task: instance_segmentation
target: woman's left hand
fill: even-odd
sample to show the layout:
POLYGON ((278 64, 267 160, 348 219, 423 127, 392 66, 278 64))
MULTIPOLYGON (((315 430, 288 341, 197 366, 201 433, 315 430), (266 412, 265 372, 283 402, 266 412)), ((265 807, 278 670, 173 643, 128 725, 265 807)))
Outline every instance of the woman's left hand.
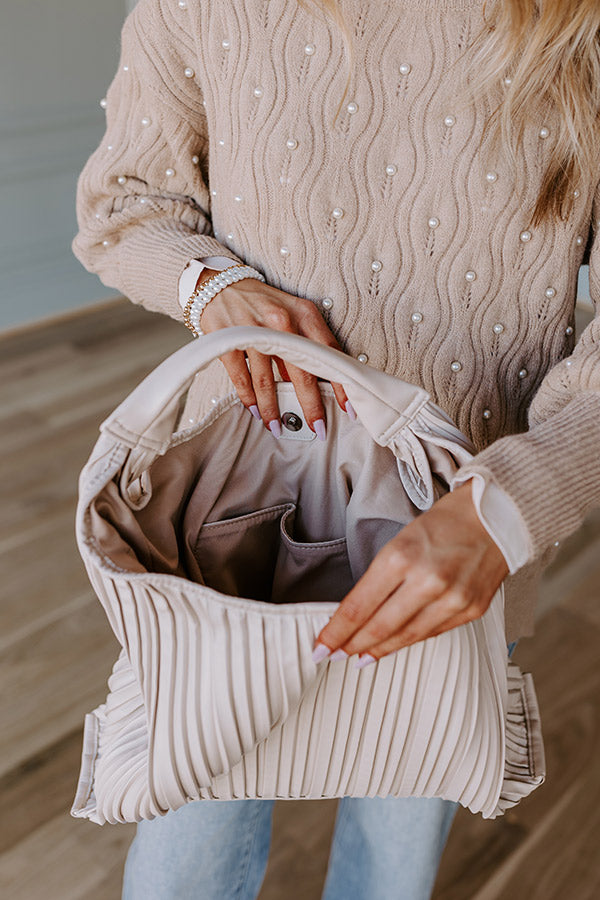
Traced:
POLYGON ((364 654, 358 662, 362 666, 407 646, 480 617, 487 610, 498 587, 509 572, 504 556, 481 523, 472 499, 471 480, 443 495, 426 511, 407 524, 376 556, 365 573, 344 599, 328 623, 319 634, 315 646, 315 662, 325 658, 327 650, 364 654))

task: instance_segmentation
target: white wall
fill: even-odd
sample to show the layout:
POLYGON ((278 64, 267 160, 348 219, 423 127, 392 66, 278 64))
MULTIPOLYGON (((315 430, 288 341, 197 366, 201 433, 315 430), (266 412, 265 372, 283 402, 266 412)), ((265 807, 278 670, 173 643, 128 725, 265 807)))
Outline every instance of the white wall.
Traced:
POLYGON ((0 36, 0 329, 41 318, 115 294, 103 286, 97 277, 86 272, 71 253, 70 244, 76 231, 75 194, 77 176, 104 133, 104 113, 98 104, 115 72, 118 61, 120 30, 127 10, 125 0, 22 0, 2 6, 0 36))

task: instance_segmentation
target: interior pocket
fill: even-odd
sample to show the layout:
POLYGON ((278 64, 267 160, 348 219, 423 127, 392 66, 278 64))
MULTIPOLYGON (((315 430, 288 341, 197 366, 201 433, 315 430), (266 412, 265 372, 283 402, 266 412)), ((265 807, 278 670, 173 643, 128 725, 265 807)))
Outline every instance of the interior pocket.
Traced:
POLYGON ((201 527, 194 549, 194 554, 204 581, 206 585, 228 595, 270 602, 274 576, 279 553, 280 539, 280 522, 284 514, 294 512, 294 503, 282 504, 224 520, 207 523, 201 527))
POLYGON ((280 521, 280 544, 273 577, 271 601, 277 603, 322 602, 340 602, 353 585, 353 581, 348 558, 346 541, 344 537, 332 540, 315 542, 295 541, 294 536, 294 526, 296 507, 292 505, 283 514, 280 521))

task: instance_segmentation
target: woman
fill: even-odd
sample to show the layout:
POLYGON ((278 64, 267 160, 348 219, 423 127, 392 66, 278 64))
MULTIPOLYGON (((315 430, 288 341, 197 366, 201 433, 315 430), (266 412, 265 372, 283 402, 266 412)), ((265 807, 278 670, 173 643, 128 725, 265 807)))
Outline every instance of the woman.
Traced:
MULTIPOLYGON (((72 248, 83 264, 133 301, 183 321, 194 304, 194 291, 222 268, 247 263, 266 281, 251 276, 221 288, 200 315, 203 332, 244 323, 298 332, 424 387, 471 439, 479 452, 453 479, 452 489, 385 546, 318 637, 314 659, 359 653, 358 666, 483 615, 501 581, 505 582, 507 642, 531 634, 539 574, 592 506, 600 504, 600 317, 574 342, 574 308, 578 270, 600 211, 597 156, 600 101, 600 7, 592 0, 397 0, 383 3, 323 0, 142 0, 124 25, 120 66, 106 97, 107 132, 79 178, 77 209, 80 229, 72 248)), ((126 863, 124 898, 253 898, 259 890, 268 854, 272 800, 192 803, 161 819, 141 822, 126 863)), ((429 898, 456 804, 436 799, 343 799, 340 803, 324 898, 429 898)), ((245 406, 278 437, 280 430, 273 374, 292 381, 310 426, 325 441, 328 428, 314 377, 250 350, 226 356, 213 384, 230 378, 245 406)), ((590 238, 591 295, 600 297, 600 241, 590 238)), ((352 417, 342 386, 334 385, 339 405, 352 417)))

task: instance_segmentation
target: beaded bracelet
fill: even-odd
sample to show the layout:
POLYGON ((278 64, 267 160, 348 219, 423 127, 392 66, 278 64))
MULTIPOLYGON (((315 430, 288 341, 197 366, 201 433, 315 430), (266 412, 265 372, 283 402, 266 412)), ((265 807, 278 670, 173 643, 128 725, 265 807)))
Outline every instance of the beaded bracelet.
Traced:
POLYGON ((265 278, 260 272, 248 265, 234 265, 223 270, 203 283, 192 294, 187 301, 184 311, 183 318, 185 326, 197 337, 204 333, 200 327, 200 318, 204 309, 217 293, 228 285, 246 278, 251 277, 264 282, 265 278))

